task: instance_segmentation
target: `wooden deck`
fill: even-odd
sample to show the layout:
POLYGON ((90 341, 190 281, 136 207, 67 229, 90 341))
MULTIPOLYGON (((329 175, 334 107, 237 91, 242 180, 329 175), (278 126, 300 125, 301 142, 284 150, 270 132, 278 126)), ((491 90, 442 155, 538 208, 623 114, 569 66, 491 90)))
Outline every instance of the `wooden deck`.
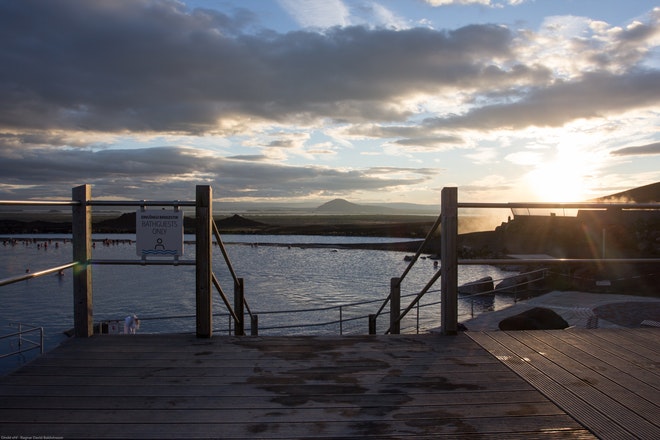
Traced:
POLYGON ((86 339, 73 339, 8 376, 0 377, 0 432, 2 436, 89 438, 438 438, 595 438, 659 438, 660 329, 467 333, 452 337, 435 335, 330 337, 218 337, 208 340, 180 335, 97 336, 86 339))
POLYGON ((629 439, 633 438, 660 439, 660 331, 656 329, 620 329, 469 333, 470 337, 477 342, 578 421, 598 437, 606 439, 629 439))

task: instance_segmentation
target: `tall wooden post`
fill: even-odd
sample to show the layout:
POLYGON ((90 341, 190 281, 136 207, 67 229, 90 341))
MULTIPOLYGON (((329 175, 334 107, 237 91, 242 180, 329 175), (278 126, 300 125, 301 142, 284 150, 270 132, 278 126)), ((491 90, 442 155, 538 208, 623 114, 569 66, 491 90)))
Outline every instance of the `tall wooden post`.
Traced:
POLYGON ((457 273, 458 269, 457 256, 458 213, 457 212, 457 187, 447 187, 442 189, 441 198, 441 319, 442 333, 446 335, 457 335, 458 301, 458 282, 457 273))
POLYGON ((391 278, 390 289, 390 334, 400 334, 400 321, 399 319, 401 311, 400 300, 400 295, 401 291, 400 284, 400 279, 396 277, 391 278))
POLYGON ((91 207, 87 203, 91 198, 91 185, 82 185, 72 189, 72 200, 80 203, 72 207, 72 233, 73 261, 77 263, 73 268, 74 333, 76 337, 89 337, 93 335, 93 306, 92 273, 90 263, 92 246, 91 207))
POLYGON ((212 190, 210 186, 204 185, 198 185, 196 188, 196 333, 198 338, 210 338, 212 335, 212 293, 212 190))
POLYGON ((244 311, 245 305, 244 298, 244 278, 238 278, 234 285, 234 310, 238 319, 235 325, 235 336, 241 336, 245 335, 244 326, 244 311))

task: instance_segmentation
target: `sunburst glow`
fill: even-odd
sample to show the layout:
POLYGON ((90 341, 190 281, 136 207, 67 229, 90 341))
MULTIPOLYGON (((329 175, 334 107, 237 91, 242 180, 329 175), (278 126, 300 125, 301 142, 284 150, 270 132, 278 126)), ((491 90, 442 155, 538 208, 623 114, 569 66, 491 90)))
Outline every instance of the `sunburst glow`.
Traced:
POLYGON ((568 202, 583 201, 587 193, 586 180, 584 174, 584 169, 578 161, 567 161, 563 160, 540 164, 536 169, 529 173, 526 179, 529 185, 531 190, 539 200, 546 202, 568 202))

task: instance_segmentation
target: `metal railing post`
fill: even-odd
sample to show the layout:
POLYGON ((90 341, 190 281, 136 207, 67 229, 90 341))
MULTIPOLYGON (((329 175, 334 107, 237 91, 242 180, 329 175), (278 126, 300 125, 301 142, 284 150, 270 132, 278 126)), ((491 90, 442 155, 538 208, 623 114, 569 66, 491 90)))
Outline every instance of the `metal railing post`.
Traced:
POLYGON ((368 330, 370 335, 375 335, 376 333, 376 321, 377 315, 375 314, 370 314, 368 317, 368 330))
POLYGON ((198 338, 210 338, 212 334, 212 220, 212 190, 210 186, 204 185, 198 185, 196 188, 196 333, 198 338))
POLYGON ((401 291, 400 282, 398 277, 393 277, 395 278, 391 278, 390 289, 390 334, 400 334, 400 323, 399 316, 401 311, 400 308, 400 297, 401 291))
POLYGON ((73 268, 74 326, 75 337, 89 337, 93 335, 93 307, 92 274, 90 263, 92 246, 91 207, 88 203, 91 198, 91 186, 86 184, 72 189, 72 199, 79 203, 72 207, 72 234, 73 260, 76 264, 73 268))
POLYGON ((235 313, 238 319, 235 324, 235 335, 240 336, 245 335, 244 326, 244 278, 237 278, 234 284, 234 307, 235 313))
POLYGON ((457 237, 458 231, 457 222, 458 210, 457 191, 457 187, 446 187, 442 189, 441 198, 441 321, 442 333, 446 335, 457 335, 458 305, 458 282, 457 237))
POLYGON ((344 335, 343 334, 343 309, 341 305, 339 307, 339 318, 340 332, 340 336, 344 335))
POLYGON ((254 336, 258 336, 258 316, 257 314, 253 314, 252 316, 251 314, 251 335, 254 336))

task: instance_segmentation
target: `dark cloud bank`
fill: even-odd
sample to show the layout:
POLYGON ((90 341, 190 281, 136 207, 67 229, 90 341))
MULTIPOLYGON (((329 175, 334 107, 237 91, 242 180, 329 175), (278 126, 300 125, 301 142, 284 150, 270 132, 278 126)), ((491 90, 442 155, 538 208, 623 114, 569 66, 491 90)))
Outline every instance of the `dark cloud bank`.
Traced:
MULTIPOLYGON (((558 126, 577 118, 590 118, 652 105, 660 101, 660 72, 638 68, 633 64, 623 72, 604 69, 567 82, 558 81, 542 63, 525 64, 517 60, 515 39, 521 36, 500 25, 475 25, 447 31, 418 28, 398 31, 360 27, 335 28, 322 33, 302 31, 282 34, 263 29, 250 11, 238 10, 231 16, 212 10, 187 11, 179 2, 136 0, 102 2, 84 0, 0 1, 0 194, 10 198, 43 194, 54 186, 95 183, 97 192, 129 196, 136 188, 156 186, 158 193, 191 194, 195 183, 209 183, 220 188, 226 197, 290 197, 338 194, 360 190, 386 190, 391 187, 417 184, 428 178, 428 169, 413 170, 417 177, 406 179, 388 177, 389 170, 339 171, 316 166, 298 167, 265 162, 260 154, 235 158, 212 156, 197 150, 169 146, 145 149, 102 150, 96 140, 80 140, 97 135, 182 134, 186 135, 235 134, 221 123, 229 119, 304 124, 327 120, 351 124, 388 124, 388 129, 372 129, 367 136, 383 136, 401 147, 460 144, 462 130, 518 129, 528 126, 558 126), (476 106, 462 114, 429 117, 421 125, 410 127, 411 112, 394 104, 410 94, 436 94, 459 88, 472 97, 500 95, 499 104, 476 106)), ((624 48, 658 33, 655 25, 646 24, 629 33, 622 33, 617 47, 624 48)), ((657 152, 657 145, 622 149, 613 154, 657 152)), ((605 52, 598 61, 604 67, 614 62, 605 52)), ((633 45, 626 60, 637 60, 633 45)))

